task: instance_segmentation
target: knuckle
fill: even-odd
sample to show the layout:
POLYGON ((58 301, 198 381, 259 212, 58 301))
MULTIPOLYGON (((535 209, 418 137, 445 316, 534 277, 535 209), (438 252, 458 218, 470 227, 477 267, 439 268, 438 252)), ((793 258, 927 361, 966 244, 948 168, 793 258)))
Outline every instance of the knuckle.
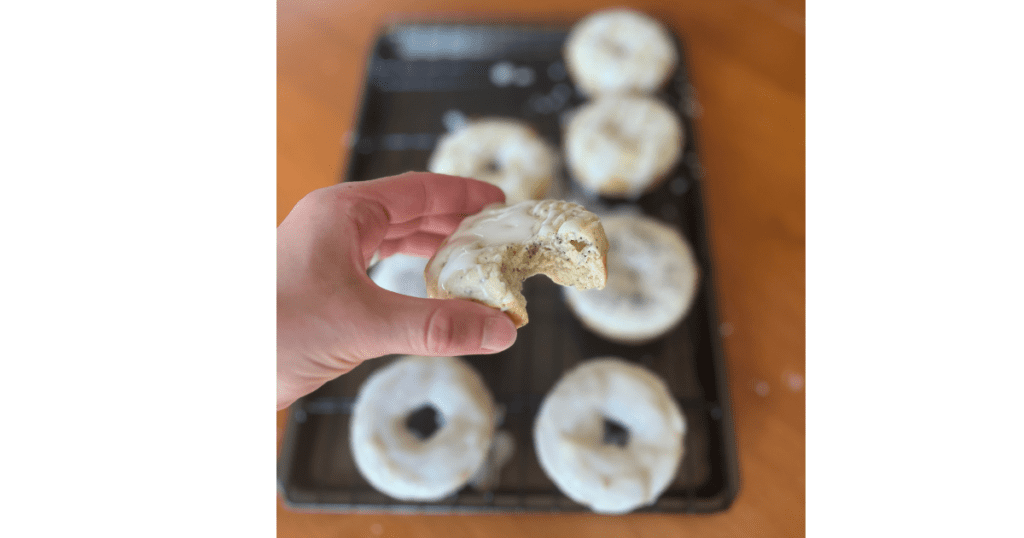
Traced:
POLYGON ((454 335, 455 325, 450 315, 446 314, 443 308, 437 308, 432 313, 428 319, 425 334, 425 338, 424 347, 427 353, 434 355, 445 355, 451 347, 454 339, 454 335))
POLYGON ((345 184, 341 184, 314 190, 306 194, 297 204, 309 208, 328 208, 333 209, 341 206, 350 205, 353 200, 353 185, 345 184))
POLYGON ((314 207, 321 206, 329 202, 330 199, 334 197, 334 193, 330 192, 328 188, 320 188, 312 191, 308 193, 300 200, 299 204, 306 206, 314 207))

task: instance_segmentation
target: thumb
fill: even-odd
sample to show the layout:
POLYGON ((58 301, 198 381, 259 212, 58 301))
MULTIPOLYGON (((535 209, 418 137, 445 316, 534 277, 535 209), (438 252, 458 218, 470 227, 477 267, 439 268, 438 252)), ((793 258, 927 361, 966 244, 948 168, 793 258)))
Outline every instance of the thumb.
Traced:
POLYGON ((384 291, 388 295, 390 332, 387 353, 435 356, 450 356, 497 353, 510 347, 516 341, 517 331, 509 316, 500 311, 468 300, 448 299, 420 299, 384 291))

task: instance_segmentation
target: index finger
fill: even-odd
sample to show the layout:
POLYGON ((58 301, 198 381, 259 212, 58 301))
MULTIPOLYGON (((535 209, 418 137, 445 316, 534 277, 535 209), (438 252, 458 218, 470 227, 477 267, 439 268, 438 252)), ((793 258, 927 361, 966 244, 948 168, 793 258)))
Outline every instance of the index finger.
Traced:
POLYGON ((505 201, 505 195, 500 188, 485 182, 468 178, 425 172, 408 172, 403 174, 374 180, 357 182, 346 184, 350 194, 379 203, 386 211, 392 224, 405 222, 425 216, 460 214, 464 215, 475 214, 489 204, 505 201))

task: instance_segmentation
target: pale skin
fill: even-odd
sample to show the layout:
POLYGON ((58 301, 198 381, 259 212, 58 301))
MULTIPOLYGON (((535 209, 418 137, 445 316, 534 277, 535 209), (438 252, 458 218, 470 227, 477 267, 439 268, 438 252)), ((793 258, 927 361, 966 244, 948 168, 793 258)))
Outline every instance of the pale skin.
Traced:
POLYGON ((352 370, 366 360, 391 354, 446 356, 497 353, 515 342, 516 328, 506 313, 469 301, 412 298, 377 287, 366 273, 375 251, 382 257, 400 253, 429 258, 466 215, 477 213, 488 204, 505 201, 503 192, 493 185, 471 179, 421 172, 413 172, 371 181, 345 183, 313 191, 301 200, 278 227, 277 350, 278 410, 285 407, 329 381, 352 370))

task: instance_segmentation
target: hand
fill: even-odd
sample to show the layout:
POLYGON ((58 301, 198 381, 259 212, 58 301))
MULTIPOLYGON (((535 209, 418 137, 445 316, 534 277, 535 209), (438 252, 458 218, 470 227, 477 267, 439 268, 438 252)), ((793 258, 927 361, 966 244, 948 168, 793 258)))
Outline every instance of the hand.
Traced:
POLYGON ((345 183, 315 191, 303 198, 278 227, 277 343, 278 410, 369 359, 391 354, 442 356, 494 353, 507 349, 516 339, 516 327, 505 313, 470 301, 411 298, 381 289, 367 275, 367 266, 376 251, 383 258, 399 252, 429 258, 465 216, 479 212, 485 205, 504 201, 504 194, 495 186, 471 179, 418 172, 370 181, 345 183))

